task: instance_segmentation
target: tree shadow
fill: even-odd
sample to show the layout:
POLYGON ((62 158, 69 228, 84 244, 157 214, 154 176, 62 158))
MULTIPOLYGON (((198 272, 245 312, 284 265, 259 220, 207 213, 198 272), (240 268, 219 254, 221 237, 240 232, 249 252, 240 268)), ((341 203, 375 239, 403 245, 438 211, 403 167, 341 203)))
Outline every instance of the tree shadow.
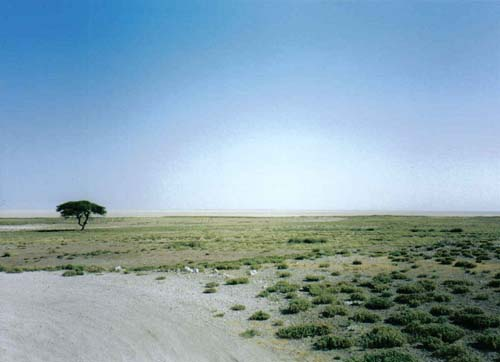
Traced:
POLYGON ((40 230, 34 230, 37 232, 44 233, 48 233, 65 232, 75 232, 79 230, 71 229, 42 229, 40 230))

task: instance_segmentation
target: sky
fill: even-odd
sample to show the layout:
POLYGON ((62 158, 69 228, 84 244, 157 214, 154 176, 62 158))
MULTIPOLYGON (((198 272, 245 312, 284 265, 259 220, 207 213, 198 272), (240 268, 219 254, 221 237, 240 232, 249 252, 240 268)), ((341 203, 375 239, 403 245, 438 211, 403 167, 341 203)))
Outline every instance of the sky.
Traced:
POLYGON ((22 1, 0 1, 0 209, 52 209, 63 201, 88 199, 116 210, 210 209, 500 211, 500 2, 454 1, 264 1, 257 0, 171 1, 22 1))

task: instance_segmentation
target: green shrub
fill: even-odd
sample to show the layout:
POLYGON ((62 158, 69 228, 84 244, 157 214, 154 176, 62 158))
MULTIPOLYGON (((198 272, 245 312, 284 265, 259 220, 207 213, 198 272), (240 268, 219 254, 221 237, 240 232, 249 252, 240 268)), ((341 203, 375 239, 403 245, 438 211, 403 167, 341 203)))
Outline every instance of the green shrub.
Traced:
POLYGON ((465 347, 458 345, 443 345, 442 347, 436 350, 433 354, 433 356, 443 359, 450 362, 479 362, 479 359, 472 355, 465 347))
POLYGON ((422 285, 418 283, 413 283, 409 284, 406 284, 397 288, 396 292, 400 294, 415 294, 424 292, 424 289, 422 285))
POLYGON ((301 239, 297 238, 292 238, 288 240, 288 243, 303 243, 307 244, 322 243, 326 243, 326 240, 324 239, 317 239, 305 238, 301 239))
POLYGON ((493 351, 500 352, 500 335, 498 334, 493 334, 490 333, 486 334, 482 334, 478 336, 476 340, 475 347, 482 350, 489 350, 493 351))
POLYGON ((262 311, 257 311, 249 317, 249 320, 253 320, 262 321, 269 319, 271 317, 270 314, 267 313, 262 311))
POLYGON ((471 269, 476 267, 478 266, 474 263, 467 261, 458 261, 452 266, 457 267, 461 267, 467 269, 471 269))
POLYGON ((403 331, 406 333, 410 334, 419 339, 431 336, 432 337, 438 338, 444 342, 451 343, 456 341, 466 335, 462 329, 447 323, 438 323, 422 324, 415 322, 409 324, 403 331))
POLYGON ((409 354, 395 350, 389 350, 385 351, 378 352, 365 354, 362 358, 354 360, 357 362, 417 362, 419 361, 416 358, 409 354))
POLYGON ((406 309, 393 313, 385 322, 395 325, 400 325, 405 326, 413 322, 419 322, 423 324, 427 323, 431 323, 434 319, 430 314, 424 311, 407 309, 406 309))
POLYGON ((277 335, 279 338, 292 339, 299 339, 309 337, 328 335, 331 331, 331 327, 327 325, 323 324, 301 324, 293 326, 281 328, 277 331, 277 335))
POLYGON ((444 342, 440 339, 436 337, 431 336, 427 336, 425 337, 421 337, 419 338, 422 348, 428 351, 435 351, 441 348, 444 344, 444 342))
POLYGON ((406 343, 406 339, 404 335, 397 329, 389 327, 381 326, 383 327, 376 327, 362 337, 362 343, 365 347, 370 348, 385 348, 398 347, 403 345, 406 343))
POLYGON ((472 286, 473 284, 472 282, 465 280, 444 280, 442 284, 447 287, 460 286, 472 286))
POLYGON ((362 261, 358 260, 355 260, 351 263, 354 265, 362 265, 362 261))
POLYGON ((258 331, 257 331, 253 329, 248 329, 240 334, 241 337, 246 338, 251 338, 256 336, 259 335, 258 331))
POLYGON ((331 265, 328 263, 321 263, 317 266, 319 266, 319 268, 327 268, 331 265))
POLYGON ((208 282, 210 283, 206 283, 205 288, 215 288, 219 286, 219 283, 215 282, 208 282))
POLYGON ((296 314, 300 312, 308 310, 311 306, 311 304, 307 299, 303 298, 294 298, 296 299, 291 299, 287 307, 288 308, 283 309, 282 312, 284 314, 296 314))
POLYGON ((362 309, 354 313, 350 318, 353 321, 363 323, 373 323, 377 322, 381 320, 381 317, 377 314, 362 309))
POLYGON ((338 336, 327 335, 321 337, 315 342, 314 347, 320 350, 324 350, 343 349, 350 348, 353 344, 352 340, 346 337, 338 336))
POLYGON ((367 297, 364 293, 358 292, 350 294, 349 299, 351 301, 364 301, 368 298, 367 297))
POLYGON ((67 270, 61 275, 64 277, 68 277, 79 276, 84 275, 84 274, 83 270, 77 269, 73 269, 71 270, 67 270))
POLYGON ((165 280, 166 278, 166 276, 159 276, 154 279, 160 281, 162 280, 165 280))
POLYGON ((286 271, 284 272, 280 272, 278 273, 278 277, 283 278, 287 278, 291 276, 291 273, 286 271))
POLYGON ((400 294, 393 299, 396 303, 408 305, 411 307, 416 307, 422 304, 430 301, 433 300, 433 295, 425 294, 400 294))
POLYGON ((340 284, 340 292, 343 293, 354 293, 362 291, 358 288, 352 285, 344 284, 340 284))
POLYGON ((375 284, 381 283, 383 284, 387 284, 391 283, 394 278, 391 277, 391 275, 384 273, 380 273, 373 277, 372 280, 375 284))
POLYGON ((288 269, 289 267, 287 263, 283 262, 277 265, 277 269, 281 270, 288 269))
POLYGON ((327 306, 321 313, 321 316, 325 318, 331 318, 338 315, 341 316, 345 316, 348 314, 348 310, 344 306, 336 305, 329 305, 331 306, 327 306))
POLYGON ((451 308, 447 306, 440 305, 436 305, 431 307, 430 312, 433 316, 445 316, 450 315, 452 314, 454 310, 451 308))
POLYGON ((386 298, 376 297, 372 297, 365 303, 365 307, 369 309, 378 310, 388 309, 394 305, 394 304, 390 299, 386 298))
POLYGON ((298 290, 299 290, 299 286, 296 284, 290 284, 289 282, 285 281, 279 281, 274 285, 272 286, 267 288, 266 291, 270 293, 278 292, 281 293, 287 293, 294 292, 298 290))
POLYGON ((494 288, 499 288, 500 286, 500 280, 496 279, 494 280, 493 280, 487 283, 487 287, 494 288))
POLYGON ((450 287, 450 289, 451 293, 456 294, 466 294, 470 292, 470 290, 468 287, 464 286, 456 285, 458 286, 454 286, 450 287))
POLYGON ((334 303, 335 299, 332 295, 327 294, 324 294, 317 296, 312 299, 312 303, 316 305, 321 305, 334 303))
POLYGON ((203 293, 208 294, 212 294, 217 292, 217 289, 215 288, 205 288, 203 292, 203 293))
POLYGON ((480 294, 476 294, 473 298, 474 300, 479 301, 484 301, 489 300, 489 295, 484 293, 478 293, 480 294))
POLYGON ((247 284, 249 283, 249 279, 246 277, 240 277, 238 278, 234 278, 226 280, 226 285, 234 285, 243 284, 247 284))
POLYGON ((451 297, 451 296, 447 294, 444 294, 440 293, 442 294, 434 294, 433 300, 436 302, 450 302, 452 298, 451 297))
POLYGON ((494 328, 500 326, 500 321, 497 316, 478 314, 468 313, 464 313, 464 311, 456 311, 451 317, 452 322, 457 325, 470 329, 475 330, 482 330, 488 328, 494 328))
POLYGON ((231 307, 230 309, 234 311, 241 311, 246 309, 246 307, 244 305, 240 304, 236 304, 232 306, 231 307))
POLYGON ((305 282, 317 282, 325 278, 323 277, 325 276, 311 275, 306 275, 304 279, 305 282))
POLYGON ((394 280, 407 280, 409 279, 407 275, 401 272, 397 271, 393 271, 392 273, 391 271, 390 277, 394 280))
POLYGON ((336 287, 334 287, 331 283, 327 282, 324 282, 320 283, 313 283, 305 285, 302 289, 302 290, 307 292, 312 296, 317 296, 327 294, 333 294, 337 292, 338 291, 336 287))

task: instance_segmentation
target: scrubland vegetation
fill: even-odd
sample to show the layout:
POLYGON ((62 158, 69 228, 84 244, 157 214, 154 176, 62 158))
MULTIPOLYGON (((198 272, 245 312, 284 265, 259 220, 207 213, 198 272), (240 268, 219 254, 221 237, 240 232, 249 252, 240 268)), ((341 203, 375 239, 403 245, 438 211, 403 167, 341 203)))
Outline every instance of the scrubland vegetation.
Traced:
POLYGON ((70 232, 71 225, 56 219, 0 219, 0 225, 25 224, 53 224, 45 230, 0 231, 0 269, 7 272, 38 270, 62 270, 64 276, 76 276, 88 273, 116 270, 121 265, 120 273, 182 270, 186 266, 205 272, 231 272, 231 277, 203 284, 199 294, 214 299, 222 288, 254 288, 256 297, 269 302, 269 309, 253 310, 247 300, 242 300, 216 315, 222 319, 244 314, 244 327, 240 332, 242 337, 271 339, 291 349, 304 351, 318 360, 348 360, 370 362, 451 361, 499 361, 500 346, 500 218, 424 217, 369 216, 336 219, 325 217, 265 218, 211 218, 205 217, 97 219, 86 232, 70 232))

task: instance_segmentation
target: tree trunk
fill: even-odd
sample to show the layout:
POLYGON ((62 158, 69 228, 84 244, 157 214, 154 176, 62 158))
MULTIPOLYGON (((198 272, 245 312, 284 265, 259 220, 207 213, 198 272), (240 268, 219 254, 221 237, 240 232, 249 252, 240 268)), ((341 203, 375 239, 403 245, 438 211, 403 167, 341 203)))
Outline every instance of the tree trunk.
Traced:
POLYGON ((83 214, 81 214, 77 216, 79 226, 81 226, 80 232, 81 231, 83 231, 88 221, 90 213, 86 212, 83 214), (84 217, 83 223, 82 221, 82 217, 84 217))

